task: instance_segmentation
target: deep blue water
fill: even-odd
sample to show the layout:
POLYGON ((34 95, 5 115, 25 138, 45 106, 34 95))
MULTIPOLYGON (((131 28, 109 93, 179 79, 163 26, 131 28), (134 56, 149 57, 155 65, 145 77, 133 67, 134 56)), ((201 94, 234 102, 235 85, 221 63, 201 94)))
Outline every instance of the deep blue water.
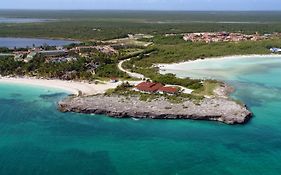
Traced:
MULTIPOLYGON (((233 61, 228 63, 223 61, 216 67, 217 63, 211 64, 206 72, 218 70, 220 77, 227 77, 228 81, 238 89, 233 96, 244 101, 256 115, 247 125, 239 125, 231 126, 215 122, 184 120, 167 121, 161 120, 144 120, 136 121, 129 119, 114 119, 99 115, 87 115, 68 113, 61 113, 56 110, 56 102, 67 95, 59 90, 38 87, 0 84, 0 174, 7 175, 64 175, 129 174, 160 174, 225 175, 279 175, 281 171, 281 95, 281 58, 271 59, 267 58, 259 59, 252 58, 237 62, 233 61), (239 64, 239 71, 235 70, 239 64)), ((192 68, 186 67, 189 71, 189 77, 192 68)))
POLYGON ((34 44, 37 47, 41 46, 45 44, 49 45, 50 46, 61 46, 68 45, 72 43, 77 43, 77 41, 65 40, 57 40, 49 39, 31 38, 18 38, 4 37, 0 37, 0 47, 4 47, 13 48, 15 47, 20 48, 33 47, 34 44))

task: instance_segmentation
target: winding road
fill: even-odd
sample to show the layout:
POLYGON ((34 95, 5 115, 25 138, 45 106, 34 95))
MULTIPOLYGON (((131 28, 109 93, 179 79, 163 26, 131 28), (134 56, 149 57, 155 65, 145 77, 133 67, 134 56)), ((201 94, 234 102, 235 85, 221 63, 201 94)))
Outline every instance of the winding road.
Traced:
POLYGON ((146 79, 146 77, 144 75, 136 73, 131 72, 127 70, 122 67, 122 64, 127 61, 130 61, 130 59, 125 59, 127 60, 123 60, 119 62, 118 66, 119 70, 121 70, 123 72, 127 73, 130 77, 140 79, 146 79))
MULTIPOLYGON (((138 73, 134 73, 127 70, 122 67, 122 64, 127 61, 130 61, 130 59, 125 59, 127 60, 123 60, 118 63, 118 69, 122 71, 123 72, 127 73, 130 77, 140 79, 150 79, 148 78, 143 75, 138 73)), ((182 93, 189 94, 190 94, 194 91, 191 89, 189 89, 185 87, 176 85, 165 85, 168 86, 178 87, 182 89, 182 93)))

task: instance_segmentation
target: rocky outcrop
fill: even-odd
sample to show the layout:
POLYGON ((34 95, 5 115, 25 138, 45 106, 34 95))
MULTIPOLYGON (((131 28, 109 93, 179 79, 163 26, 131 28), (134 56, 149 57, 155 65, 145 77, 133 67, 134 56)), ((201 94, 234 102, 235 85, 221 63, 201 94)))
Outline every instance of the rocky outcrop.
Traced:
POLYGON ((142 119, 144 118, 157 119, 183 119, 206 120, 217 121, 222 122, 228 124, 242 124, 247 122, 252 117, 252 113, 245 107, 231 100, 224 98, 212 98, 210 99, 206 98, 199 103, 195 103, 189 100, 179 104, 172 103, 165 99, 158 99, 150 102, 140 101, 138 97, 107 96, 101 95, 89 97, 71 97, 61 101, 58 104, 59 110, 63 112, 74 112, 90 114, 104 114, 111 117, 120 118, 130 118, 130 117, 142 119))
POLYGON ((228 99, 230 94, 234 92, 235 90, 233 87, 228 85, 228 84, 221 82, 220 83, 220 84, 214 91, 215 96, 218 97, 222 98, 226 98, 228 99))

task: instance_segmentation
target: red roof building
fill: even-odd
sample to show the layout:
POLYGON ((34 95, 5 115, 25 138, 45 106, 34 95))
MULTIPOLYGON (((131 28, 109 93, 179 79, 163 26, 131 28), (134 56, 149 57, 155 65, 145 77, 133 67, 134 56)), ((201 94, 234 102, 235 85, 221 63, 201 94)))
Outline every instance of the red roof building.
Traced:
POLYGON ((162 87, 157 91, 161 93, 175 94, 180 91, 177 89, 179 88, 173 87, 162 87))
POLYGON ((140 91, 154 93, 152 92, 157 92, 160 88, 165 87, 160 83, 155 83, 147 82, 143 82, 139 84, 136 86, 136 89, 140 91))

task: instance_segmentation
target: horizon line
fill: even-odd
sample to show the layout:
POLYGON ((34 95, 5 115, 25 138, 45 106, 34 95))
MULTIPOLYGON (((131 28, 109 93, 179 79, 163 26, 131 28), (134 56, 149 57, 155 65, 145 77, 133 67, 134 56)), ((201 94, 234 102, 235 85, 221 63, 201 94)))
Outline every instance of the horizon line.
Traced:
POLYGON ((38 9, 32 8, 29 9, 25 8, 17 8, 13 9, 5 8, 0 8, 0 10, 15 10, 32 11, 162 11, 179 12, 281 12, 281 8, 280 10, 261 10, 263 9, 257 10, 233 10, 235 9, 229 10, 218 9, 216 10, 184 10, 166 9, 46 9, 36 8, 38 9))

